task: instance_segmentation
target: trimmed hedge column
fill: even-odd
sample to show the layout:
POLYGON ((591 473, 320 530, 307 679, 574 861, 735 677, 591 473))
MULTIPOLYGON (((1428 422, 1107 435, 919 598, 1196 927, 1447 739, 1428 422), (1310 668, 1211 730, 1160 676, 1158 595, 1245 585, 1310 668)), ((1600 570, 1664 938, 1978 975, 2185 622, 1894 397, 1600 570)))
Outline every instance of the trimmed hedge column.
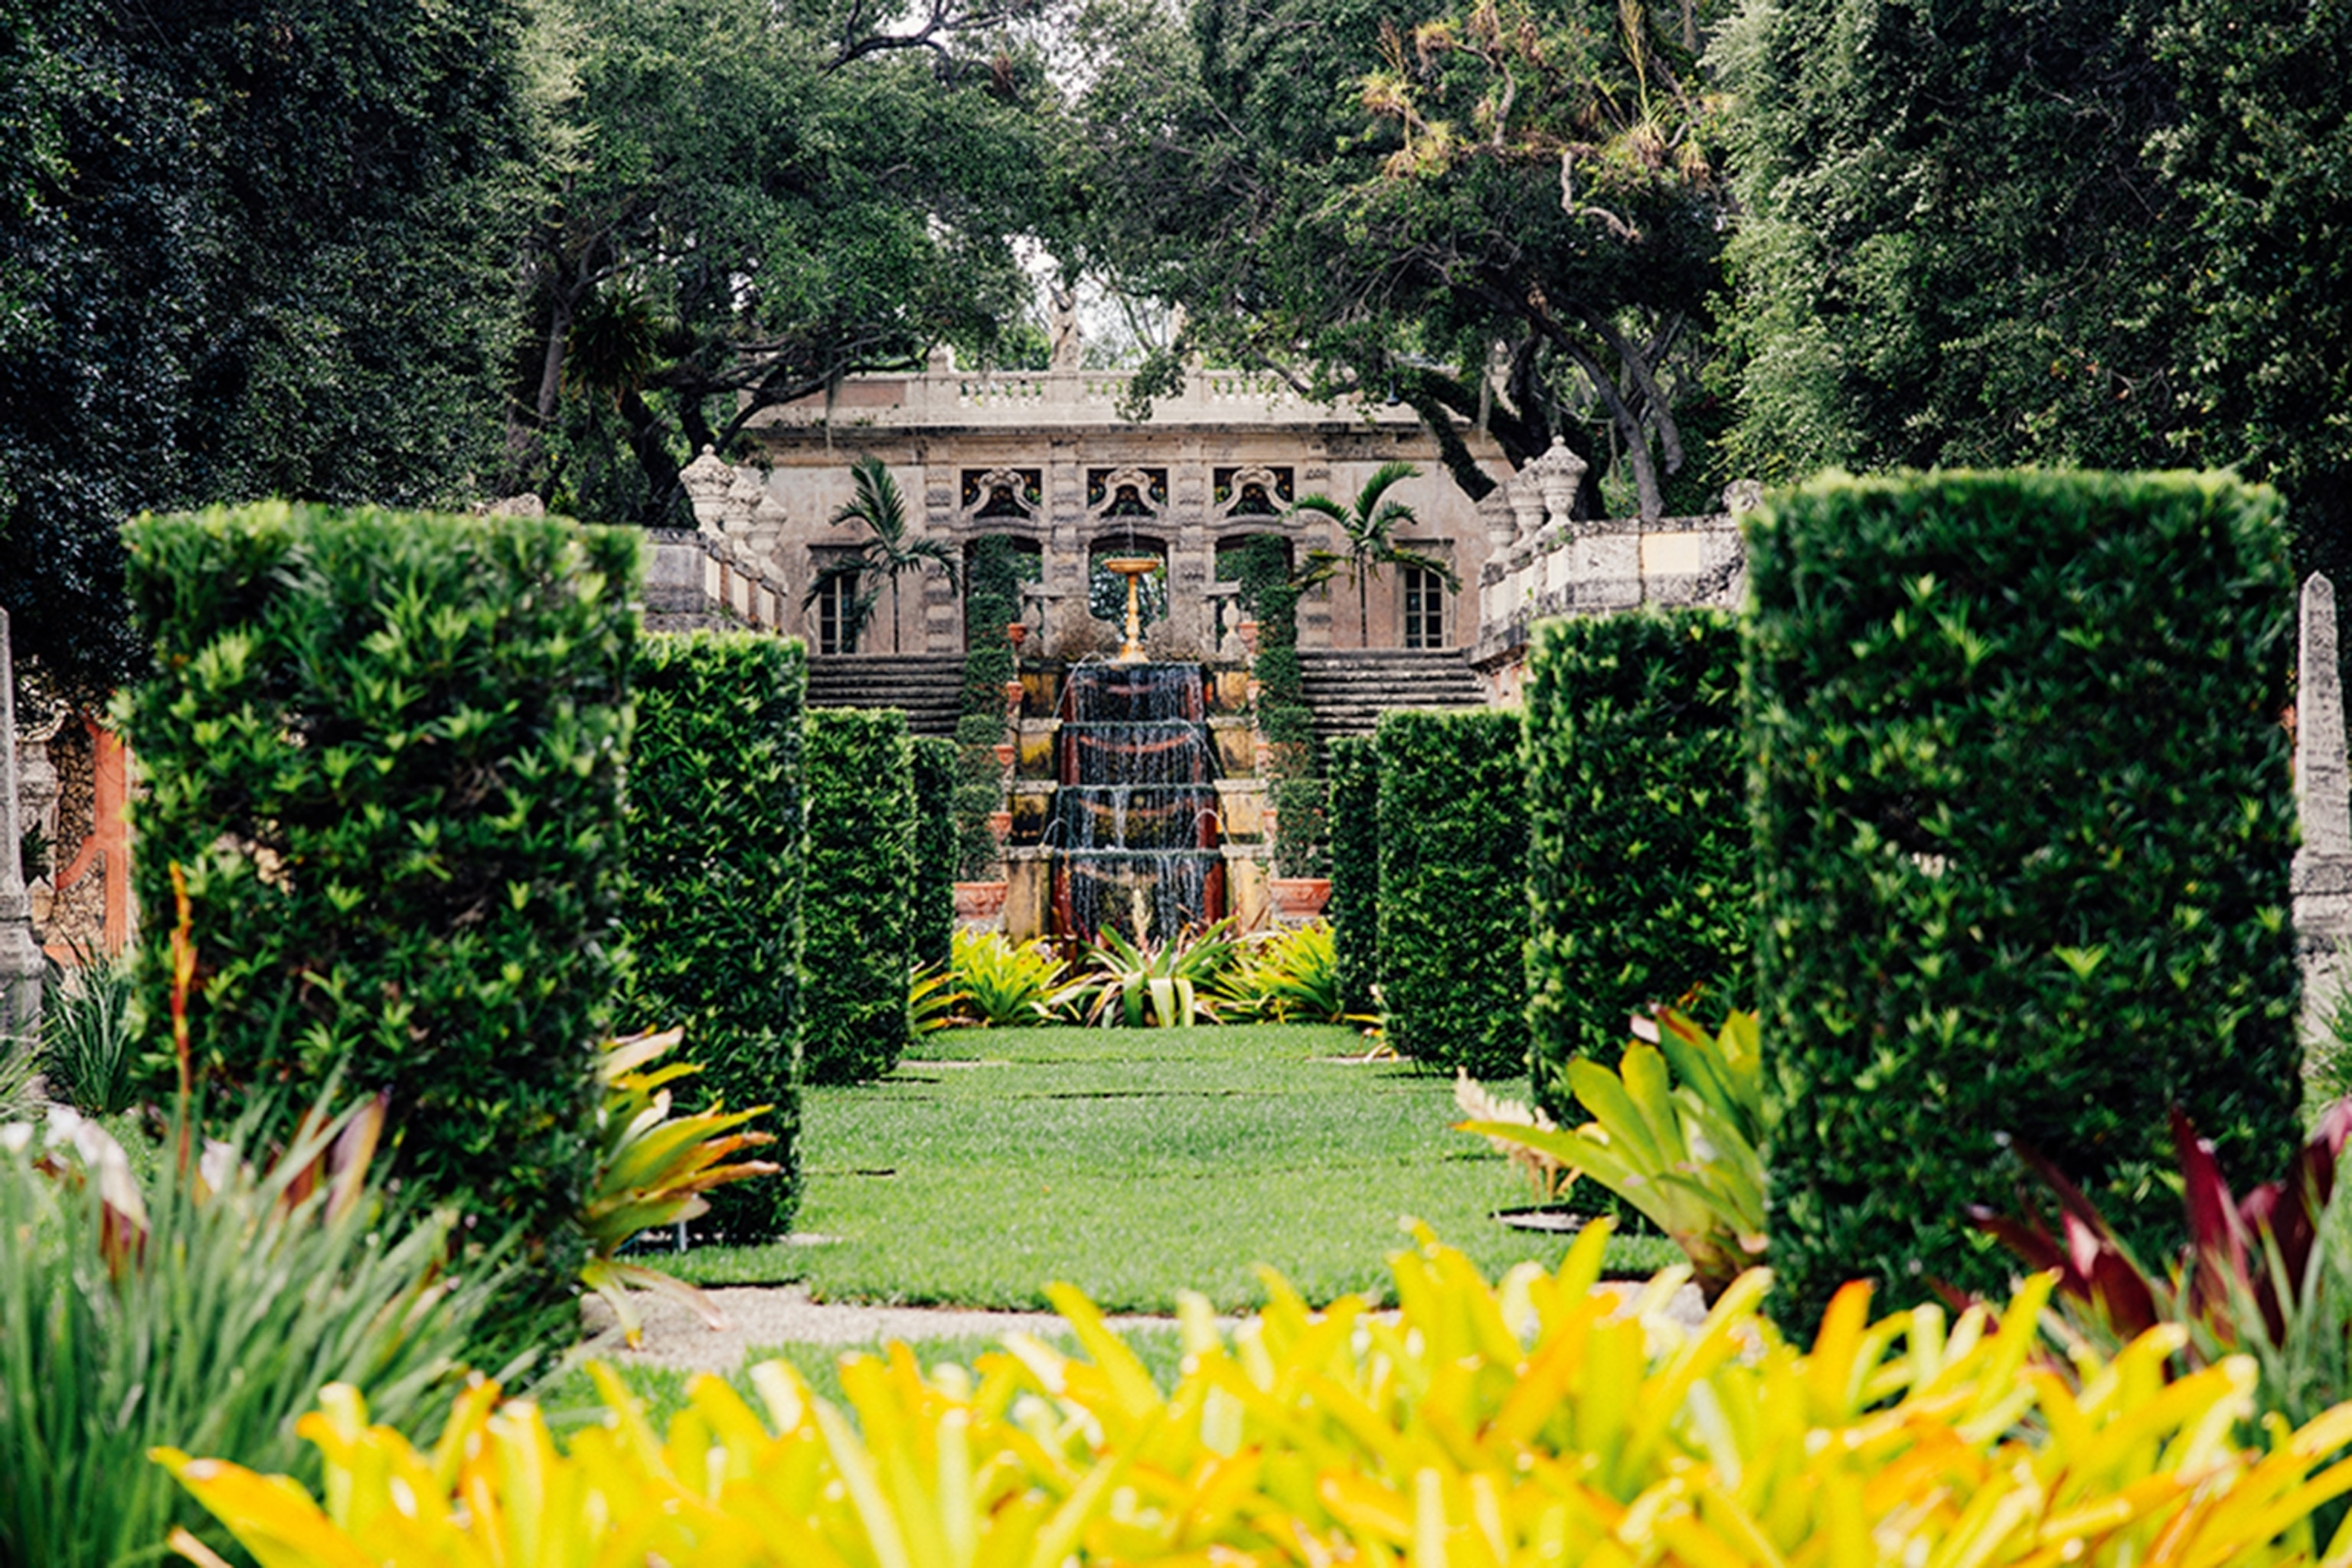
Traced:
POLYGON ((960 772, 956 743, 941 736, 912 737, 910 761, 916 816, 914 852, 915 871, 910 938, 915 963, 943 967, 950 963, 955 919, 955 885, 960 858, 959 830, 955 810, 960 772))
POLYGON ((802 1059, 803 1081, 814 1084, 849 1083, 878 1078, 894 1068, 910 1038, 908 1000, 916 868, 911 748, 904 714, 897 710, 817 710, 808 712, 803 775, 807 799, 803 916, 802 1059))
POLYGON ((797 1085, 794 1079, 802 818, 801 751, 806 664, 802 644, 760 634, 698 634, 646 637, 636 659, 637 715, 628 785, 630 882, 623 916, 633 958, 621 1026, 632 1030, 683 1026, 687 1040, 677 1058, 701 1064, 703 1073, 677 1086, 684 1102, 715 1098, 734 1108, 767 1103, 776 1110, 751 1126, 778 1140, 756 1154, 785 1167, 778 1174, 713 1190, 701 1228, 741 1243, 789 1233, 799 1198, 797 1085))
POLYGON ((1553 620, 1535 628, 1526 693, 1529 826, 1528 887, 1531 922, 1526 962, 1532 1068, 1538 1100, 1557 1119, 1573 1114, 1562 1073, 1580 1056, 1613 1068, 1624 1047, 1629 1013, 1697 992, 1693 1006, 1710 1021, 1730 1007, 1755 1005, 1751 968, 1752 844, 1739 723, 1740 641, 1736 618, 1717 610, 1682 610, 1553 620))
POLYGON ((1898 1304, 1926 1299, 1931 1280, 1995 1293, 2014 1265, 1969 1233, 1962 1205, 2012 1206, 2011 1139, 2038 1147, 2084 1186, 2147 1260, 2162 1259, 2179 1240, 2167 1109, 2186 1109, 2240 1190, 2279 1174, 2297 1142, 2296 984, 2287 878, 2296 826, 2283 729, 2293 597, 2274 495, 2223 477, 2021 473, 1819 480, 1751 517, 1748 728, 1755 767, 1762 1027, 1779 1124, 1771 1152, 1771 1257, 1783 1322, 1812 1323, 1838 1282, 1874 1277, 1898 1304))
POLYGON ((1390 1042, 1401 1054, 1449 1072, 1462 1067, 1482 1079, 1512 1077, 1527 1070, 1523 952, 1528 919, 1524 879, 1528 840, 1520 716, 1516 710, 1457 712, 1396 711, 1383 715, 1378 726, 1379 952, 1390 1042))
POLYGON ((1329 790, 1328 825, 1331 894, 1327 911, 1332 926, 1336 964, 1343 1005, 1349 1012, 1370 1016, 1377 1009, 1372 989, 1378 981, 1379 771, 1377 752, 1370 737, 1339 737, 1329 742, 1327 752, 1329 790))
POLYGON ((543 519, 472 519, 271 503, 134 521, 128 529, 131 595, 157 665, 129 702, 127 732, 150 784, 136 811, 135 888, 147 915, 139 968, 142 1002, 158 1041, 169 1009, 174 864, 184 868, 199 984, 188 1013, 194 1067, 227 1105, 245 1086, 320 1083, 340 1068, 345 1095, 391 1090, 398 1173, 412 1187, 519 1231, 543 1283, 569 1280, 585 1251, 577 1223, 593 1160, 592 1053, 607 1023, 613 915, 624 874, 621 774, 628 728, 637 535, 543 519))

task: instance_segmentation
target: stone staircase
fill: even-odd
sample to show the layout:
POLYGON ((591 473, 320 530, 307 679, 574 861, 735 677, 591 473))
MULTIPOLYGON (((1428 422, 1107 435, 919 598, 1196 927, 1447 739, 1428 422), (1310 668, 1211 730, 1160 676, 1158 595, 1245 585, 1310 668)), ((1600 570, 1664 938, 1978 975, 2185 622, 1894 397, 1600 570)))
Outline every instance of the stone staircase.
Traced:
POLYGON ((906 711, 911 731, 919 735, 952 735, 960 711, 963 656, 960 654, 855 654, 810 657, 807 703, 810 708, 896 708, 906 711))
POLYGON ((1318 740, 1372 734, 1381 712, 1397 709, 1471 709, 1486 705, 1483 685, 1469 665, 1467 649, 1300 650, 1305 699, 1314 713, 1318 740))

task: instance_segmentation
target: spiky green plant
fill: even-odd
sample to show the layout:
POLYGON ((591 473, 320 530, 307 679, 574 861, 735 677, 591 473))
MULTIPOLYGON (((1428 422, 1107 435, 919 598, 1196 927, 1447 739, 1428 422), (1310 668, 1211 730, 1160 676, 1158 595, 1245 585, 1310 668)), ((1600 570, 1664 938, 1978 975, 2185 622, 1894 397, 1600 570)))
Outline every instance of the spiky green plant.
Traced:
POLYGON ((1070 980, 1066 963, 1042 940, 1017 945, 1001 932, 957 931, 951 940, 952 959, 950 973, 959 997, 955 1021, 980 1026, 1034 1026, 1068 1020, 1073 1005, 1091 990, 1086 982, 1070 980))
POLYGON ((89 1116, 111 1116, 130 1108, 139 1101, 139 1061, 130 1017, 134 984, 130 952, 102 959, 85 952, 72 977, 51 993, 42 1021, 41 1055, 49 1094, 89 1116))
POLYGON ((1218 1006, 1205 992, 1234 963, 1238 944, 1233 934, 1234 923, 1230 918, 1166 942, 1132 943, 1113 927, 1105 927, 1082 961, 1088 997, 1087 1021, 1103 1027, 1177 1027, 1219 1022, 1218 1006))
POLYGON ((106 1131, 66 1107, 0 1129, 0 1228, 8 1256, 0 1271, 0 1563, 79 1568, 155 1561, 171 1529, 205 1519, 145 1456, 156 1444, 196 1442, 206 1453, 242 1453, 262 1468, 319 1474, 316 1458, 294 1437, 293 1424, 323 1384, 344 1380, 364 1386, 392 1426, 418 1434, 436 1420, 474 1347, 474 1330, 500 1279, 487 1267, 450 1273, 451 1215, 404 1226, 365 1183, 383 1107, 379 1100, 334 1119, 308 1118, 279 1157, 254 1165, 245 1156, 264 1143, 265 1115, 248 1112, 233 1137, 182 1162, 166 1152, 148 1183, 106 1131))
POLYGON ((1360 1021, 1347 1011, 1340 989, 1332 927, 1319 919, 1298 927, 1243 940, 1237 946, 1232 964, 1214 981, 1213 988, 1222 1010, 1235 1018, 1276 1023, 1344 1023, 1360 1021))

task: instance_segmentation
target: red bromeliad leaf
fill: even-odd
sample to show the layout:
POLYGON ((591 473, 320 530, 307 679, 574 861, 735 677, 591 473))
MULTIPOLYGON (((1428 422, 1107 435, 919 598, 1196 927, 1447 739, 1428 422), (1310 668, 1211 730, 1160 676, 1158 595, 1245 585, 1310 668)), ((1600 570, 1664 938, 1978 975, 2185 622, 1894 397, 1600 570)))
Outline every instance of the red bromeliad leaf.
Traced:
POLYGON ((2200 1137, 2186 1114, 2176 1106, 2170 1113, 2177 1155, 2183 1181, 2183 1199, 2189 1235, 2189 1266, 2191 1311, 2220 1323, 2233 1289, 2249 1285, 2246 1270, 2246 1233, 2236 1201, 2220 1168, 2212 1143, 2200 1137))

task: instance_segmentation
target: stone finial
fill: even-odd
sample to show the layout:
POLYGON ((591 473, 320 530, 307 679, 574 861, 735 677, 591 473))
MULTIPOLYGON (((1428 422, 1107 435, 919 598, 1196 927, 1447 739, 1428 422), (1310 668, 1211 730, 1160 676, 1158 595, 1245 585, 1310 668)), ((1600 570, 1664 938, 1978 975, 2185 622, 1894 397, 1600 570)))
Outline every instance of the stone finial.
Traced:
POLYGON ((2332 583, 2325 574, 2314 574, 2303 584, 2300 605, 2295 775, 2304 841, 2298 858, 2306 861, 2352 856, 2352 773, 2347 773, 2346 732, 2338 661, 2336 601, 2332 583))
POLYGON ((1762 504, 1763 486, 1760 480, 1750 478, 1735 480, 1726 487, 1721 494, 1725 511, 1736 517, 1759 508, 1762 504))
POLYGON ((1517 525, 1507 484, 1497 484, 1475 507, 1486 530, 1491 549, 1497 552, 1508 549, 1517 536, 1517 525))
POLYGON ((734 469, 717 457, 713 448, 706 444, 700 454, 679 472, 679 481, 687 494, 699 527, 705 531, 719 531, 723 525, 725 498, 735 480, 734 469))
POLYGON ((1542 500, 1548 522, 1558 526, 1569 523, 1580 483, 1589 465, 1566 444, 1564 438, 1556 435, 1549 447, 1528 465, 1524 474, 1531 478, 1542 500))
POLYGON ((1544 527, 1545 512, 1544 500, 1535 478, 1529 469, 1523 469, 1510 479, 1504 488, 1507 503, 1514 518, 1516 540, 1522 541, 1531 538, 1544 527))
POLYGON ((955 352, 951 344, 940 343, 933 347, 927 357, 927 373, 933 375, 945 376, 955 374, 957 367, 955 352))

